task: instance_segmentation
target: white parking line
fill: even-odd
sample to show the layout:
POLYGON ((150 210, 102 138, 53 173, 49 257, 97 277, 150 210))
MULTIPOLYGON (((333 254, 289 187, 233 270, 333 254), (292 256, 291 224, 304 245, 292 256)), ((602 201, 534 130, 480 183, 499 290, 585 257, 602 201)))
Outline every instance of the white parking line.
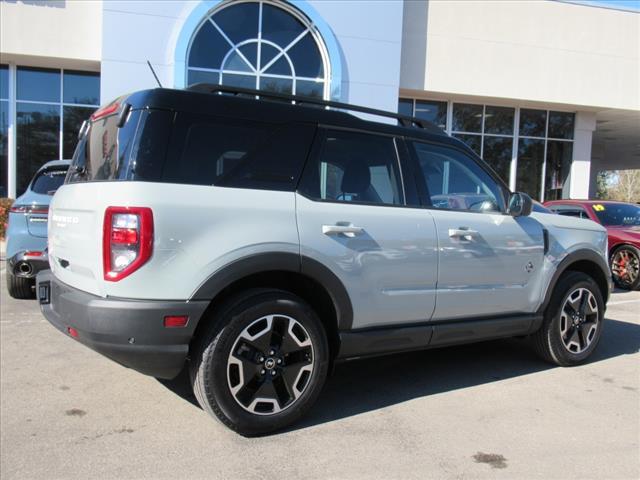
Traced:
POLYGON ((625 300, 621 301, 608 302, 606 306, 617 305, 632 303, 640 303, 640 300, 625 300))

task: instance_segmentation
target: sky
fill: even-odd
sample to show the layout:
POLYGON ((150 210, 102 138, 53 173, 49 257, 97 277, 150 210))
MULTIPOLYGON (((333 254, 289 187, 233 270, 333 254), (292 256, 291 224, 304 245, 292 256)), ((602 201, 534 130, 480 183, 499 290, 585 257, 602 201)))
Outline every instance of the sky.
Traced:
POLYGON ((640 0, 567 0, 575 3, 590 4, 590 5, 606 7, 615 8, 619 8, 628 10, 632 10, 640 12, 640 0))

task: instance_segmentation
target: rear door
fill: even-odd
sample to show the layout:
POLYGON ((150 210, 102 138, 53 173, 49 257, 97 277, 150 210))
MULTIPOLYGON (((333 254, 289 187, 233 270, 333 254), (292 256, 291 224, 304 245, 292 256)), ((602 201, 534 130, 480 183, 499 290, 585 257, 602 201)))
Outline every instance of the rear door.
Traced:
POLYGON ((318 261, 329 268, 343 282, 352 303, 354 317, 352 329, 419 322, 430 319, 434 309, 437 271, 436 233, 433 218, 428 211, 406 206, 407 191, 403 188, 397 139, 387 136, 334 129, 321 130, 310 160, 306 166, 296 199, 296 208, 302 255, 318 261))
POLYGON ((438 297, 433 321, 469 317, 493 316, 514 313, 532 313, 539 303, 537 280, 543 266, 544 243, 542 225, 531 217, 513 217, 505 213, 504 189, 468 153, 453 147, 410 140, 408 147, 417 164, 419 187, 425 197, 436 224, 439 253, 438 297))

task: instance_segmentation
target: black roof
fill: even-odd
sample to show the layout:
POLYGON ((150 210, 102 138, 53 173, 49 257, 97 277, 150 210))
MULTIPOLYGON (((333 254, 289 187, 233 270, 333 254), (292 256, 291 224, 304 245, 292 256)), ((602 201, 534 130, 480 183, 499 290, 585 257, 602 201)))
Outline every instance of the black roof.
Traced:
POLYGON ((442 129, 427 121, 394 113, 353 105, 259 91, 200 84, 185 90, 158 88, 140 91, 120 99, 135 108, 155 108, 211 115, 227 116, 271 123, 308 122, 355 129, 453 144, 460 147, 463 143, 448 136, 442 129), (344 110, 346 110, 395 119, 405 125, 395 125, 379 121, 362 119, 344 110), (260 95, 259 99, 254 97, 260 95))

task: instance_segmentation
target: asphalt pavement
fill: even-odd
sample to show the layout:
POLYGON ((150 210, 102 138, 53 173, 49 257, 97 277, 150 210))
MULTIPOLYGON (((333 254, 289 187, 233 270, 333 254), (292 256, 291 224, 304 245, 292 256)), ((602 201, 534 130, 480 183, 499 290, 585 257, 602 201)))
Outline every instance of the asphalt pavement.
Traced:
POLYGON ((0 262, 0 476, 1 480, 46 478, 111 479, 191 479, 362 478, 409 479, 448 478, 561 479, 640 479, 640 292, 616 292, 610 301, 602 341, 589 363, 575 368, 557 368, 539 361, 523 341, 507 340, 351 362, 338 366, 310 415, 288 431, 266 437, 247 439, 232 432, 198 408, 184 377, 165 383, 119 366, 55 330, 44 320, 35 301, 18 301, 8 297, 4 277, 4 262, 0 262))

